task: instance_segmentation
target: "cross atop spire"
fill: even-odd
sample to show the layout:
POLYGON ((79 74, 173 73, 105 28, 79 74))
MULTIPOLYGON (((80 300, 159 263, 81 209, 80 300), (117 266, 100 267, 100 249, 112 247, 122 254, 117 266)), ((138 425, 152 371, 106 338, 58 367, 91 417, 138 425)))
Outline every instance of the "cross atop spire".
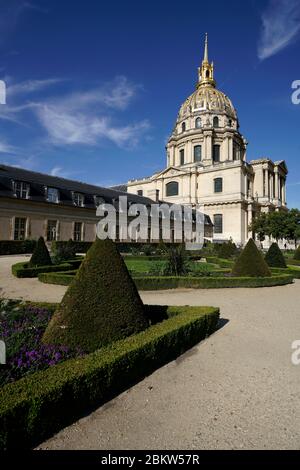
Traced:
POLYGON ((214 67, 213 63, 209 63, 208 54, 208 35, 206 32, 205 36, 204 55, 204 56, 201 67, 198 68, 198 87, 201 86, 211 86, 215 88, 216 84, 214 80, 214 67))

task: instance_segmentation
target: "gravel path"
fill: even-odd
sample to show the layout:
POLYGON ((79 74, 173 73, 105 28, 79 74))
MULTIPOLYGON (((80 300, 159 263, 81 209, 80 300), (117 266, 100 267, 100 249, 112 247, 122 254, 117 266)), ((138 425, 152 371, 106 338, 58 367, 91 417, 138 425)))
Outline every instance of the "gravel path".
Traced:
MULTIPOLYGON (((172 291, 142 292, 143 302, 176 305, 220 305, 222 318, 228 320, 216 333, 176 360, 156 371, 150 376, 91 414, 65 429, 38 447, 44 449, 248 449, 300 449, 300 367, 291 363, 291 343, 300 337, 300 279, 292 285, 260 289, 177 290, 172 291)), ((50 301, 60 300, 65 288, 57 286, 41 285, 35 280, 14 280, 8 274, 11 258, 0 258, 0 284, 4 295, 50 301)), ((14 262, 19 260, 16 256, 14 262)))

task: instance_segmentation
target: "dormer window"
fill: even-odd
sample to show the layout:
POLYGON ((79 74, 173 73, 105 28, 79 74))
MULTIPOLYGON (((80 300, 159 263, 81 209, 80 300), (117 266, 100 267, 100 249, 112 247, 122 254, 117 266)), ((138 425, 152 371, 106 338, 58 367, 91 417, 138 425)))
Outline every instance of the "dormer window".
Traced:
POLYGON ((84 205, 84 195, 80 193, 74 192, 73 195, 73 200, 74 204, 78 207, 83 207, 84 205))
POLYGON ((105 201, 103 197, 95 195, 94 198, 94 200, 96 207, 100 206, 101 204, 105 204, 105 201))
POLYGON ((53 203, 58 203, 59 201, 59 193, 57 189, 56 188, 48 187, 47 190, 47 201, 53 203))
POLYGON ((29 197, 30 186, 28 183, 19 181, 15 181, 14 184, 14 193, 17 198, 22 199, 28 199, 29 197))

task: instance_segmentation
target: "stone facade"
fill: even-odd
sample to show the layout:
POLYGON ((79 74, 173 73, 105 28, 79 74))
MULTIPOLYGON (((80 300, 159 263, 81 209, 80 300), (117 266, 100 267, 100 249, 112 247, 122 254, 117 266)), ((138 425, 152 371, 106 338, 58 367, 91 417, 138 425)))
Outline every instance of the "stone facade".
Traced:
POLYGON ((198 70, 198 83, 195 91, 187 99, 180 108, 174 128, 166 147, 167 157, 167 168, 153 176, 138 180, 130 180, 127 185, 127 192, 162 200, 170 203, 189 204, 208 215, 214 224, 213 240, 218 241, 231 239, 238 244, 244 244, 252 234, 248 230, 249 222, 261 211, 267 212, 286 208, 286 179, 288 171, 284 160, 273 162, 268 158, 262 158, 248 162, 246 153, 247 141, 240 132, 237 113, 230 100, 223 92, 217 90, 214 78, 214 65, 208 61, 208 45, 206 36, 204 58, 198 70))

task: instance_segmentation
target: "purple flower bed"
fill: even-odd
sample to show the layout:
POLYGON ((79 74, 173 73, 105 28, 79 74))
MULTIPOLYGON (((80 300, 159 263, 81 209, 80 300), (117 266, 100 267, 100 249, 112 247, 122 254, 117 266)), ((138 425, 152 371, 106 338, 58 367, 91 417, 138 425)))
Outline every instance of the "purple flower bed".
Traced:
POLYGON ((79 349, 72 350, 66 346, 48 345, 41 344, 41 339, 55 308, 47 308, 21 303, 20 301, 6 300, 0 300, 0 339, 4 341, 6 345, 6 365, 0 365, 0 387, 8 383, 19 379, 27 374, 50 367, 71 358, 81 356, 85 353, 79 349))

